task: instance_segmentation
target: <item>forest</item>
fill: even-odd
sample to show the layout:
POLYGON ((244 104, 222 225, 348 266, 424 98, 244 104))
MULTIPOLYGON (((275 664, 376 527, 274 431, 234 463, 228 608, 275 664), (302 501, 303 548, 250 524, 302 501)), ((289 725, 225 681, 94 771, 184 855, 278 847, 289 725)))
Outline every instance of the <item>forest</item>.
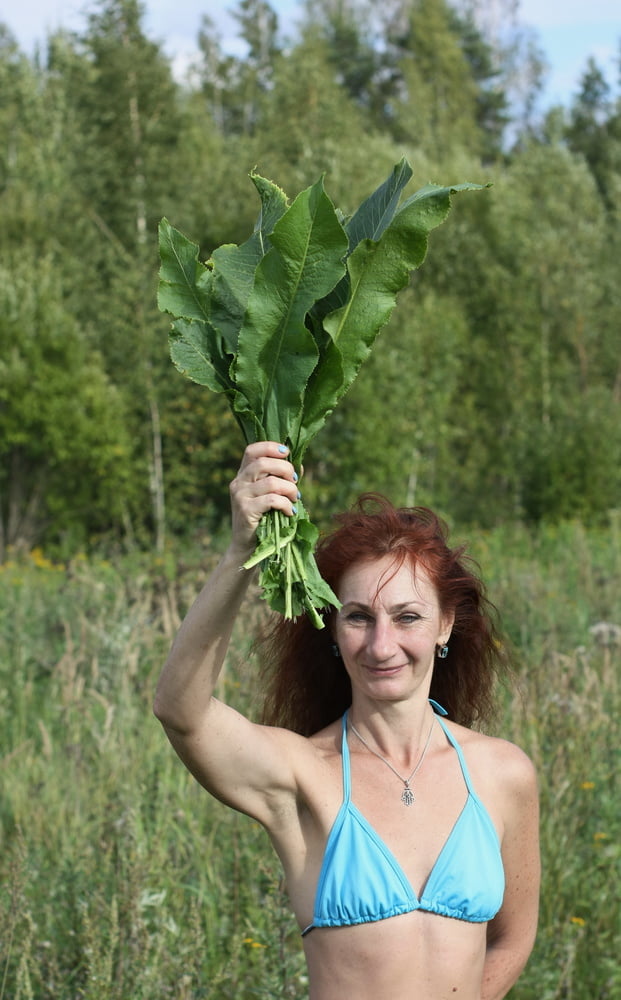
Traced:
POLYGON ((243 56, 225 53, 209 15, 203 16, 197 63, 178 81, 160 43, 144 35, 144 12, 137 0, 103 0, 91 6, 81 33, 56 32, 34 58, 24 55, 6 28, 0 30, 0 269, 0 555, 37 546, 62 558, 80 549, 126 552, 136 546, 162 551, 171 540, 217 530, 228 514, 227 486, 242 452, 241 436, 222 399, 180 377, 167 356, 170 319, 157 311, 157 224, 163 216, 198 244, 205 260, 219 244, 242 242, 252 230, 259 205, 248 175, 254 168, 293 197, 323 174, 331 200, 347 215, 407 156, 415 172, 409 192, 429 182, 491 184, 482 194, 456 197, 449 221, 430 238, 428 259, 414 276, 361 375, 308 452, 304 496, 319 524, 365 489, 381 490, 397 502, 431 504, 457 523, 488 526, 516 520, 533 524, 576 518, 600 525, 619 504, 621 481, 620 241, 621 99, 592 60, 570 105, 535 112, 546 61, 534 38, 517 25, 496 38, 477 23, 473 10, 441 0, 393 0, 378 11, 358 0, 312 0, 301 4, 297 37, 282 39, 277 16, 265 0, 242 0, 234 10, 243 56))

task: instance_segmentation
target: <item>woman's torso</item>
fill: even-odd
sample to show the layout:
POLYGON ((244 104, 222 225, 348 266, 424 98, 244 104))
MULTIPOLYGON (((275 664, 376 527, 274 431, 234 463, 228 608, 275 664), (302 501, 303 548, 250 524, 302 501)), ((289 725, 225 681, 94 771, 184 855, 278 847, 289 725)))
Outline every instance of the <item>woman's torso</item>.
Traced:
POLYGON ((481 984, 486 941, 484 925, 468 924, 418 911, 370 924, 363 924, 346 927, 317 929, 304 939, 310 986, 310 1000, 340 1000, 351 997, 363 1000, 480 1000, 481 984))
MULTIPOLYGON (((365 841, 371 839, 369 870, 361 879, 361 895, 377 895, 379 901, 356 914, 357 858, 340 857, 340 868, 318 913, 340 925, 342 918, 371 920, 351 925, 315 926, 304 938, 313 1000, 335 1000, 344 993, 368 1000, 440 1000, 443 996, 478 1000, 485 952, 487 910, 471 897, 477 888, 477 874, 470 871, 470 887, 459 886, 460 870, 473 868, 467 842, 470 837, 470 812, 482 827, 483 847, 477 846, 474 854, 488 853, 490 878, 498 878, 492 855, 502 832, 501 808, 497 806, 486 764, 491 739, 451 725, 448 735, 466 745, 460 753, 451 744, 438 724, 424 766, 413 782, 414 804, 406 807, 400 798, 404 786, 390 770, 349 734, 345 751, 349 756, 351 780, 351 810, 362 849, 360 853, 366 852, 365 841), (401 915, 380 919, 371 916, 374 908, 382 911, 384 887, 376 888, 373 873, 375 839, 406 887, 403 906, 393 910, 401 915), (342 910, 340 896, 348 893, 352 902, 342 910), (464 919, 444 916, 443 912, 463 912, 464 919), (444 891, 445 874, 456 883, 444 891), (470 791, 461 763, 469 772, 470 791), (460 867, 460 850, 465 862, 460 867)), ((326 878, 327 860, 326 846, 335 836, 335 829, 352 817, 345 817, 342 729, 340 720, 310 741, 315 751, 300 777, 301 805, 293 819, 270 832, 285 869, 290 899, 301 929, 316 922, 318 904, 317 885, 326 878)), ((399 894, 388 871, 389 891, 399 894)))

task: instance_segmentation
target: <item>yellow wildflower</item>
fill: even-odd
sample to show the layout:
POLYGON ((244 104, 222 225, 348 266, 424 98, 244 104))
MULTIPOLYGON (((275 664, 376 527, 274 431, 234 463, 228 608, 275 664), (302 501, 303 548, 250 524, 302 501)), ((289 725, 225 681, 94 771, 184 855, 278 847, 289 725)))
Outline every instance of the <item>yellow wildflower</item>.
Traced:
POLYGON ((604 840, 608 838, 608 834, 604 832, 596 832, 594 835, 594 840, 597 842, 604 840))
POLYGON ((256 948, 264 948, 267 946, 256 941, 252 937, 248 937, 243 939, 243 943, 251 947, 256 948))
POLYGON ((48 569, 52 568, 52 562, 44 556, 42 549, 39 547, 31 549, 30 556, 31 561, 37 568, 44 569, 48 569))
POLYGON ((591 790, 595 787, 595 783, 592 781, 583 781, 580 786, 582 790, 591 790))
POLYGON ((575 916, 571 917, 571 923, 572 923, 578 926, 583 927, 585 926, 585 920, 580 917, 575 916))

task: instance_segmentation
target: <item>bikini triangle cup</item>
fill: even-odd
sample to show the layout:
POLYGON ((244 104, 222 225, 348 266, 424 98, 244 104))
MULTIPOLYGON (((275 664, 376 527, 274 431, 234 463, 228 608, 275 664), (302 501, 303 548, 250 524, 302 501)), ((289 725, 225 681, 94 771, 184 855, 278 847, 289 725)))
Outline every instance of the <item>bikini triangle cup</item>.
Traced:
POLYGON ((351 800, 350 761, 347 740, 347 711, 342 717, 342 757, 344 798, 327 840, 316 892, 312 923, 301 932, 303 936, 315 928, 343 926, 378 921, 416 910, 420 910, 471 922, 487 922, 497 913, 502 903, 505 881, 498 835, 489 814, 473 788, 462 750, 441 716, 448 714, 441 706, 430 699, 440 725, 457 754, 468 793, 466 801, 430 872, 419 899, 395 857, 351 800))

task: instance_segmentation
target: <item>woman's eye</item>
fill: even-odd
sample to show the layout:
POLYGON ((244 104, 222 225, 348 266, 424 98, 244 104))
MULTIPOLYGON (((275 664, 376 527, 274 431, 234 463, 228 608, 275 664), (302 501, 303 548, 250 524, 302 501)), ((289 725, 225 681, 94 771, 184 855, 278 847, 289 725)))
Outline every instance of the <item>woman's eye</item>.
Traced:
POLYGON ((402 624, 412 624, 419 620, 420 616, 414 613, 407 613, 399 616, 398 621, 402 624))
POLYGON ((365 623, 369 621, 369 617, 366 613, 362 612, 350 612, 347 616, 347 621, 351 622, 355 624, 365 623))

